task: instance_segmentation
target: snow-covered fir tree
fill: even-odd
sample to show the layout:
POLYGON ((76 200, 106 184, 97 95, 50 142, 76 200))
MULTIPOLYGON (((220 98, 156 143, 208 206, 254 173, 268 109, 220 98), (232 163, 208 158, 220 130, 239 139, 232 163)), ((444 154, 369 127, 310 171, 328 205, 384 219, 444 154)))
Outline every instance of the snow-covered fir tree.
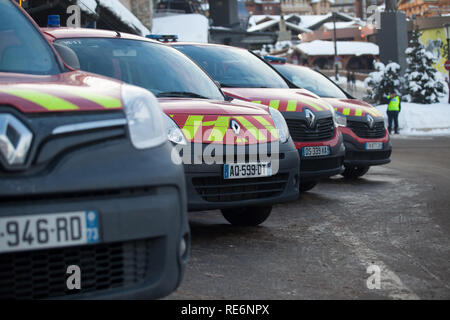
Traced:
POLYGON ((400 75, 400 65, 396 63, 392 62, 385 65, 381 62, 374 61, 374 67, 375 71, 369 74, 369 75, 365 80, 365 85, 367 89, 368 98, 376 103, 384 103, 386 95, 394 91, 400 96, 402 85, 402 79, 400 75))
POLYGON ((428 104, 439 102, 439 98, 444 94, 444 85, 433 66, 435 59, 433 54, 425 49, 419 40, 422 33, 417 30, 413 30, 409 46, 405 51, 407 58, 407 68, 404 75, 405 79, 405 100, 408 101, 417 103, 428 104))

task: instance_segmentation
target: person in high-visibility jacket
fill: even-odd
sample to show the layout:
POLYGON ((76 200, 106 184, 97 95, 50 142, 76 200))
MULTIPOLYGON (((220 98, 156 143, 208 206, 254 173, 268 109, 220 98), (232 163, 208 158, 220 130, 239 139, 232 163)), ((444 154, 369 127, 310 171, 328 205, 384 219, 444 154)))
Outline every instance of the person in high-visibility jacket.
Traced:
POLYGON ((394 123, 394 130, 395 134, 398 134, 399 132, 398 117, 401 110, 401 100, 399 96, 394 92, 393 92, 385 97, 389 100, 387 109, 388 123, 388 130, 391 135, 392 131, 392 123, 394 123))

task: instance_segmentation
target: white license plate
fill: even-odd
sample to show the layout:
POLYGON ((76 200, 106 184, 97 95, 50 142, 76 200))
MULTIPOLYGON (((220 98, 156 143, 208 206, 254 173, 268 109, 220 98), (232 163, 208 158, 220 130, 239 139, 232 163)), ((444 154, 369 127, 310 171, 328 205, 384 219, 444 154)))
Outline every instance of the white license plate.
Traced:
POLYGON ((262 162, 260 163, 246 163, 228 164, 224 164, 224 179, 236 179, 243 178, 262 177, 271 176, 272 174, 271 162, 262 162))
POLYGON ((383 149, 383 143, 381 142, 369 142, 365 143, 365 149, 368 150, 379 150, 383 149))
POLYGON ((330 150, 329 146, 312 146, 310 147, 303 147, 302 150, 302 154, 305 158, 306 157, 323 156, 330 155, 330 150))
POLYGON ((26 216, 13 216, 0 218, 0 253, 5 252, 29 250, 54 247, 61 247, 79 245, 90 243, 97 243, 99 240, 98 215, 97 211, 80 211, 76 212, 34 215, 26 216))

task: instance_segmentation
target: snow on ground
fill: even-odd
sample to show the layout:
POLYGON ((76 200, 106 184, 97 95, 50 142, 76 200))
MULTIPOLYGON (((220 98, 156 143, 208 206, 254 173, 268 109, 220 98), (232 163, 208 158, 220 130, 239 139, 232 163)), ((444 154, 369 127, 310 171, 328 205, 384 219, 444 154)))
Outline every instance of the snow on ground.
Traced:
POLYGON ((139 20, 118 0, 96 0, 100 5, 110 10, 120 19, 125 23, 126 23, 140 32, 144 36, 151 33, 139 20))
MULTIPOLYGON (((378 45, 369 42, 347 41, 337 41, 337 51, 338 55, 353 55, 358 56, 367 54, 372 55, 379 55, 379 49, 378 45)), ((315 40, 310 42, 302 43, 296 46, 298 50, 308 55, 328 55, 326 56, 334 55, 334 43, 331 41, 315 40)))
MULTIPOLYGON (((450 135, 450 105, 448 102, 448 95, 442 99, 440 103, 425 105, 427 104, 419 104, 402 102, 401 106, 402 106, 399 118, 400 134, 403 135, 421 136, 450 135)), ((376 107, 385 115, 386 123, 387 119, 386 113, 387 105, 380 105, 376 107)))
POLYGON ((162 17, 153 18, 153 23, 152 34, 164 34, 177 35, 179 41, 197 42, 208 43, 209 21, 205 16, 198 14, 181 14, 177 15, 173 15, 162 17))

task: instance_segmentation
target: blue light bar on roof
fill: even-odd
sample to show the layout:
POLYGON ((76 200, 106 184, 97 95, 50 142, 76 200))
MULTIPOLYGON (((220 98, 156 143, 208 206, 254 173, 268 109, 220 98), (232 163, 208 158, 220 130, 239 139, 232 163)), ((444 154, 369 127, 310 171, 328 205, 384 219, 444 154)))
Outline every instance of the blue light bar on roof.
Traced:
POLYGON ((280 63, 286 63, 287 61, 287 59, 282 57, 268 56, 264 56, 264 59, 271 62, 280 63))
POLYGON ((178 36, 176 35, 168 35, 152 34, 148 34, 150 35, 146 35, 146 39, 147 38, 155 40, 162 42, 176 42, 178 38, 178 36))
POLYGON ((58 15, 48 15, 48 22, 47 26, 50 27, 60 27, 60 16, 58 15))

